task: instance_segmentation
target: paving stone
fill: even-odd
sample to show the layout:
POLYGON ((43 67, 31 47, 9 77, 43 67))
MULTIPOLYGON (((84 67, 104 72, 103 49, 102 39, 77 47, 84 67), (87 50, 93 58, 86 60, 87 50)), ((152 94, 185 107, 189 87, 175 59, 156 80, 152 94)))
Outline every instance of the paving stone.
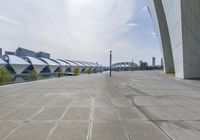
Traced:
POLYGON ((35 108, 31 107, 33 108, 27 107, 23 108, 25 107, 21 108, 20 108, 15 111, 11 113, 10 113, 4 117, 0 119, 5 120, 20 120, 24 121, 22 120, 27 120, 37 112, 40 108, 35 108))
POLYGON ((62 122, 56 129, 53 133, 50 138, 50 140, 87 140, 87 138, 88 124, 86 123, 70 122, 62 122))
POLYGON ((112 107, 95 107, 94 110, 94 118, 93 116, 94 120, 95 121, 107 121, 118 120, 117 114, 116 110, 112 107))
POLYGON ((40 123, 26 123, 24 124, 6 139, 7 140, 45 140, 46 138, 46 137, 53 126, 53 123, 44 123, 38 122, 40 123))
POLYGON ((10 112, 14 111, 14 110, 18 108, 14 107, 10 107, 0 106, 0 118, 4 116, 10 112))
POLYGON ((61 116, 62 114, 65 110, 65 108, 51 107, 47 107, 49 108, 46 108, 41 112, 34 117, 33 120, 58 120, 61 116))
POLYGON ((108 123, 94 123, 93 126, 92 136, 91 140, 128 140, 128 137, 127 137, 125 132, 122 126, 119 122, 110 122, 108 123))
POLYGON ((142 140, 169 140, 171 139, 156 126, 151 122, 147 121, 124 121, 124 126, 127 130, 129 135, 130 135, 131 139, 142 140))
POLYGON ((138 108, 132 107, 118 107, 120 119, 125 119, 123 120, 127 119, 142 120, 147 120, 148 119, 138 108))
POLYGON ((47 105, 50 107, 66 107, 71 103, 72 99, 66 98, 56 98, 56 99, 52 101, 47 105))
POLYGON ((90 112, 90 108, 86 107, 71 107, 66 113, 63 119, 64 120, 89 120, 90 112))
POLYGON ((76 107, 90 107, 91 105, 91 99, 76 99, 72 101, 71 106, 76 107))
POLYGON ((0 139, 4 138, 5 136, 9 135, 9 133, 17 127, 20 123, 13 122, 7 121, 0 121, 0 139))
POLYGON ((185 122, 194 128, 200 131, 200 121, 185 121, 185 122))
POLYGON ((114 105, 118 107, 124 107, 129 106, 133 106, 133 104, 129 102, 130 101, 126 98, 124 97, 122 98, 112 98, 112 100, 111 100, 114 105))
POLYGON ((110 99, 95 99, 95 101, 94 106, 97 107, 112 107, 113 105, 110 99))
POLYGON ((174 140, 198 140, 200 137, 200 132, 195 130, 195 129, 192 128, 187 125, 186 125, 182 122, 162 122, 161 124, 160 122, 160 127, 164 130, 166 134, 172 138, 174 140))
POLYGON ((46 139, 47 134, 52 134, 49 138, 55 140, 69 139, 70 140, 83 140, 90 139, 90 134, 92 140, 124 140, 128 139, 145 140, 199 140, 200 127, 199 123, 200 117, 200 88, 198 80, 191 80, 177 79, 170 75, 165 75, 160 71, 135 71, 133 72, 113 72, 113 76, 109 78, 108 73, 93 74, 50 79, 18 84, 13 84, 5 86, 0 86, 0 139, 10 134, 8 139, 24 140, 41 139, 46 139), (58 120, 64 111, 64 119, 58 120))

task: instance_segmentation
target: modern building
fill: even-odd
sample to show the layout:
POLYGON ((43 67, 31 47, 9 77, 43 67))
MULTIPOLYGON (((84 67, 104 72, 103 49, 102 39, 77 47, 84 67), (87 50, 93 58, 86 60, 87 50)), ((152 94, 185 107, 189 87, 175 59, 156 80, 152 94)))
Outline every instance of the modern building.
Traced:
POLYGON ((200 0, 148 0, 148 8, 154 23, 155 29, 161 45, 163 57, 164 72, 167 73, 175 72, 176 77, 185 78, 199 78, 200 76, 200 36, 200 29, 199 31, 200 23, 200 0))
POLYGON ((41 60, 48 65, 48 68, 50 73, 54 73, 60 66, 60 64, 59 63, 47 58, 41 58, 43 57, 39 58, 41 60))
POLYGON ((65 62, 58 59, 52 59, 55 61, 60 64, 60 69, 64 72, 65 72, 68 66, 69 65, 65 62))
MULTIPOLYGON (((89 67, 96 68, 96 63, 79 61, 72 60, 68 60, 56 59, 50 58, 50 54, 43 52, 38 52, 33 51, 23 48, 19 47, 15 52, 6 51, 2 58, 0 56, 0 68, 4 67, 8 70, 15 76, 23 76, 21 77, 28 75, 34 70, 35 70, 37 74, 42 74, 40 75, 48 76, 53 75, 61 70, 66 74, 67 74, 71 73, 74 67, 79 67, 81 71, 84 71, 84 69, 89 67)), ((1 50, 3 49, 0 49, 0 53, 1 55, 1 50)))
POLYGON ((152 57, 152 66, 155 67, 156 65, 156 58, 154 57, 152 57))
POLYGON ((31 68, 30 68, 32 72, 33 68, 35 70, 37 74, 41 73, 44 68, 47 67, 47 64, 44 62, 34 57, 28 56, 24 57, 25 60, 31 64, 31 68))
POLYGON ((5 55, 15 55, 15 52, 11 51, 5 51, 5 55))
POLYGON ((141 59, 139 62, 139 65, 140 67, 143 62, 141 59))
POLYGON ((45 52, 37 52, 23 48, 20 47, 16 49, 15 54, 20 57, 29 56, 34 57, 38 57, 41 58, 39 57, 50 59, 50 54, 45 52))
POLYGON ((36 57, 36 53, 33 51, 23 48, 19 47, 20 48, 17 48, 15 52, 17 56, 21 57, 28 56, 32 57, 36 57))
POLYGON ((4 55, 4 57, 3 57, 6 62, 7 62, 7 67, 6 65, 7 69, 8 69, 13 73, 17 75, 20 75, 27 67, 31 65, 31 64, 27 62, 23 59, 15 55, 4 55))
POLYGON ((0 48, 0 59, 2 56, 2 48, 0 48))
POLYGON ((161 58, 161 64, 160 64, 162 68, 163 66, 163 58, 161 58))

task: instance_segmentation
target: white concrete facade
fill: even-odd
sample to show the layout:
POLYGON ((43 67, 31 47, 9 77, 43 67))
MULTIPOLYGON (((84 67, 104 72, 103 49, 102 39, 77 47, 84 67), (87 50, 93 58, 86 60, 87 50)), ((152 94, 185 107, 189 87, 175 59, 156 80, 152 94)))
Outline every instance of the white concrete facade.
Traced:
POLYGON ((164 60, 164 67, 166 73, 173 71, 173 66, 175 71, 176 77, 185 78, 200 78, 200 32, 199 28, 200 24, 200 15, 199 17, 200 9, 200 0, 148 0, 148 7, 154 22, 156 32, 161 43, 163 56, 164 60))

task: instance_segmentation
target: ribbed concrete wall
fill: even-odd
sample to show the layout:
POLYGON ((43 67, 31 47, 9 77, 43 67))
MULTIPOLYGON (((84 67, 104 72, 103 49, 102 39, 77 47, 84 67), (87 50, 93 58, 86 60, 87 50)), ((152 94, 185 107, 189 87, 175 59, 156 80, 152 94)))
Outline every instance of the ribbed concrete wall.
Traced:
POLYGON ((187 78, 199 78, 200 76, 200 0, 181 0, 182 14, 182 27, 183 49, 183 53, 184 71, 184 77, 187 78))
MULTIPOLYGON (((151 1, 149 5, 154 5, 158 21, 154 20, 154 24, 156 22, 160 23, 161 21, 159 20, 165 21, 161 18, 159 18, 161 14, 159 13, 163 13, 162 8, 163 5, 164 13, 163 19, 165 16, 166 20, 166 23, 168 28, 172 50, 176 76, 182 78, 199 78, 200 76, 200 29, 199 31, 200 23, 200 1, 198 0, 149 0, 151 1)), ((161 37, 161 41, 163 41, 162 39, 163 30, 161 26, 158 26, 159 24, 158 23, 157 28, 159 28, 159 30, 161 37)), ((163 54, 165 54, 165 50, 163 48, 163 54)), ((152 11, 154 10, 150 8, 151 12, 152 11)), ((166 34, 164 36, 168 37, 166 34)), ((153 6, 148 6, 151 7, 153 6)), ((164 44, 163 42, 161 43, 164 44)))
POLYGON ((164 60, 164 72, 167 73, 174 73, 174 65, 172 51, 170 38, 168 28, 164 11, 161 1, 157 1, 154 5, 154 0, 150 0, 149 2, 148 0, 148 8, 151 14, 151 16, 154 22, 155 30, 156 32, 161 45, 161 49, 164 60))

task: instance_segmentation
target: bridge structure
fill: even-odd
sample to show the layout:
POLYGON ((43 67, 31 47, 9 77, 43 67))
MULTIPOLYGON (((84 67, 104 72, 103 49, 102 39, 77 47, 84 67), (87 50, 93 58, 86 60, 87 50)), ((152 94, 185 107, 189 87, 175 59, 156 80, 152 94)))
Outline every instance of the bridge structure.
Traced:
POLYGON ((139 66, 135 63, 131 62, 118 62, 111 65, 112 70, 131 70, 136 68, 137 67, 139 66))

